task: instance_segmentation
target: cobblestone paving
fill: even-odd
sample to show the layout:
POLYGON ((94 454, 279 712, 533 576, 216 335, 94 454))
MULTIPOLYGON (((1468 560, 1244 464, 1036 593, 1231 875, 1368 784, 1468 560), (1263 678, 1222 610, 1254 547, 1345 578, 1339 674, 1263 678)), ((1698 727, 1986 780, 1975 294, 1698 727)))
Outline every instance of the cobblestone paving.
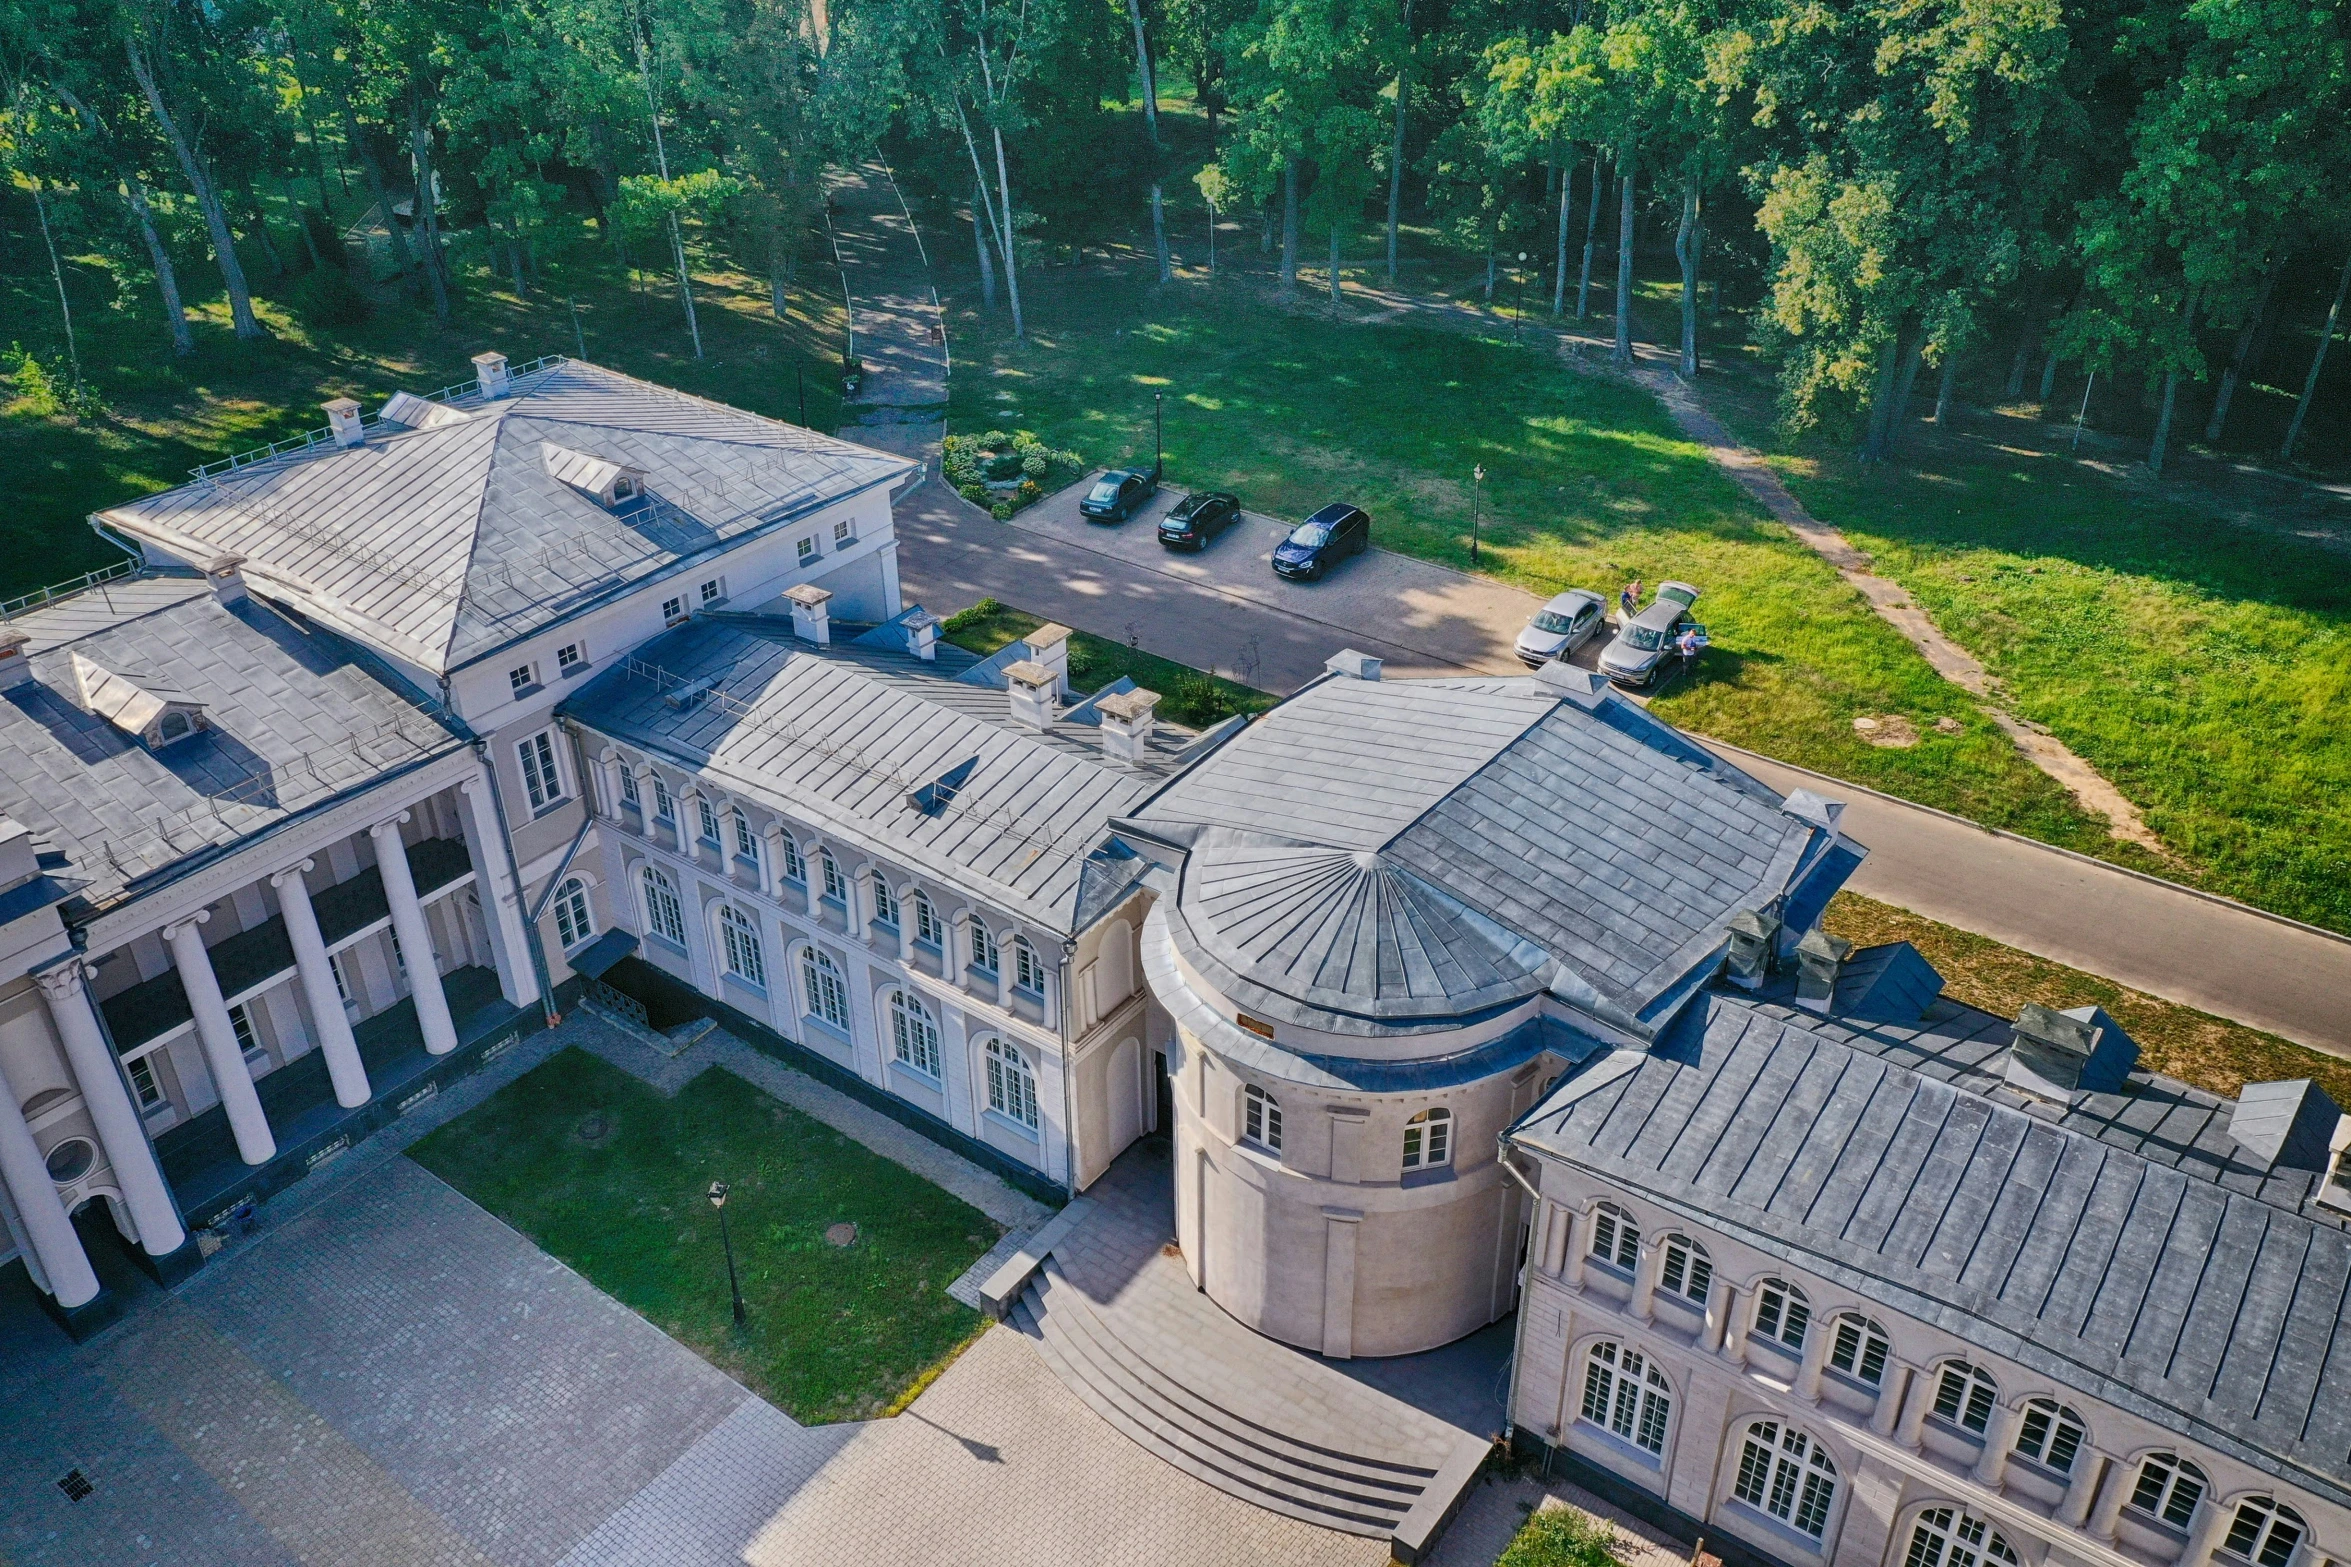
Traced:
POLYGON ((1569 1507, 1614 1526, 1618 1537, 1618 1559, 1627 1567, 1683 1567, 1690 1559, 1689 1547, 1576 1487, 1564 1483, 1521 1479, 1486 1483, 1470 1493, 1430 1559, 1429 1567, 1490 1567, 1535 1508, 1569 1507))

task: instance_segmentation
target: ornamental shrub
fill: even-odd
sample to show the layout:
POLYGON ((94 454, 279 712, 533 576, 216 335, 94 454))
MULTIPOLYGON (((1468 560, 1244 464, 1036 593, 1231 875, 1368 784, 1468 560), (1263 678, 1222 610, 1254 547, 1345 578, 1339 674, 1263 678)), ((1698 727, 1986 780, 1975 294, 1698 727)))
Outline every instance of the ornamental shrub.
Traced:
POLYGON ((1543 1507, 1533 1513, 1497 1562, 1495 1567, 1623 1567, 1618 1536, 1609 1524, 1569 1507, 1543 1507))
POLYGON ((1009 521, 1014 514, 1016 507, 1008 501, 998 503, 991 508, 991 514, 997 521, 1009 521))
POLYGON ((1031 480, 1040 479, 1048 471, 1049 461, 1047 454, 1041 449, 1031 448, 1022 456, 1020 467, 1021 473, 1031 480))
POLYGON ((983 447, 993 450, 1005 447, 1009 438, 1002 429, 992 429, 979 437, 979 444, 983 447))
POLYGON ((1021 505, 1032 504, 1043 496, 1042 486, 1033 479, 1024 479, 1017 492, 1017 499, 1021 505))

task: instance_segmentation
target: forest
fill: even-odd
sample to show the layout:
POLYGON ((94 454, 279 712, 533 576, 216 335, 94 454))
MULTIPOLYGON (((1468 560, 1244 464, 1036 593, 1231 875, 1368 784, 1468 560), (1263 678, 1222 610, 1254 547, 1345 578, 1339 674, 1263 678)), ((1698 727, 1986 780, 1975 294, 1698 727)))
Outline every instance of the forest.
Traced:
POLYGON ((447 320, 462 260, 530 293, 549 240, 588 223, 621 263, 669 277, 700 352, 687 240, 770 282, 778 315, 822 213, 825 168, 887 155, 911 186, 966 210, 984 289, 1023 331, 1022 282, 1041 260, 1145 235, 1165 281, 1177 198, 1257 230, 1290 296, 1318 271, 1336 298, 1341 258, 1394 282, 1402 230, 1486 269, 1523 264, 1553 312, 1613 316, 1618 359, 1630 360, 1639 249, 1678 286, 1680 368, 1696 374, 1710 333, 1738 332, 1775 370, 1781 422, 1880 455, 1913 399, 1945 405, 1963 374, 1995 397, 2048 399, 2061 365, 2139 389, 2156 473, 2183 419, 2220 444, 2249 369, 2288 345, 2307 368, 2264 457, 2294 460, 2351 284, 2351 73, 2346 0, 1033 0, 5 0, 0 6, 0 152, 68 303, 58 253, 101 256, 119 294, 145 294, 167 355, 191 352, 190 287, 220 293, 236 338, 263 337, 251 272, 313 324, 359 316, 386 278, 447 320), (1161 100, 1183 105, 1188 143, 1164 123, 1161 100))

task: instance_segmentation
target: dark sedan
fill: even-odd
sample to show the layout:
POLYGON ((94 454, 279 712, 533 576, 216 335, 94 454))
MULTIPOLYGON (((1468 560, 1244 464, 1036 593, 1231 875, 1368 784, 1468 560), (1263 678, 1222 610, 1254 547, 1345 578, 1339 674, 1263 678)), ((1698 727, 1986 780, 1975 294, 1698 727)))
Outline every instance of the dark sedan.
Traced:
POLYGON ((1158 482, 1156 475, 1139 471, 1111 470, 1099 477, 1080 502, 1080 512, 1088 521, 1121 523, 1133 515, 1156 493, 1158 482))
POLYGON ((1241 509, 1236 495, 1220 492, 1194 493, 1161 520, 1158 530, 1159 542, 1171 549, 1201 550, 1217 535, 1240 519, 1241 509))
POLYGON ((1273 550, 1272 565, 1278 575, 1301 580, 1316 580, 1323 576, 1333 562, 1368 549, 1370 524, 1369 514, 1351 505, 1340 503, 1324 507, 1296 528, 1273 550))

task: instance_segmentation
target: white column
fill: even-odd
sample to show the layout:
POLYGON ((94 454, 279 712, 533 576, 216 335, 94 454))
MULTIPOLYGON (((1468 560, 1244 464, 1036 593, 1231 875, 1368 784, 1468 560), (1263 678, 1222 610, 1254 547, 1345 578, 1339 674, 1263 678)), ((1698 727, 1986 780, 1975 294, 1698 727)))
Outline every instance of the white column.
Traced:
POLYGON ((54 1299, 65 1309, 79 1308, 99 1296, 100 1286, 24 1116, 16 1091, 0 1078, 0 1179, 5 1181, 29 1243, 54 1299))
POLYGON ((395 933, 409 977, 411 996, 426 1051, 435 1056, 453 1051, 457 1043, 422 907, 418 900, 399 827, 410 818, 404 810, 392 818, 369 829, 395 933))
POLYGON ((1925 1366, 1914 1369, 1900 1419, 1894 1435, 1903 1446, 1915 1449, 1920 1445, 1924 1421, 1933 1401, 1935 1378, 1925 1366))
POLYGON ((2068 1528, 2080 1528, 2089 1514, 2097 1493, 2102 1470, 2107 1461, 2106 1456, 2096 1449, 2085 1445, 2078 1451, 2068 1487, 2056 1515, 2058 1521, 2068 1528))
POLYGON ((166 1257, 185 1244, 185 1233, 139 1116, 94 1015, 80 959, 72 959, 38 976, 50 1014, 142 1245, 151 1256, 166 1257))
POLYGON ((1746 1359, 1747 1319, 1752 1308, 1754 1291, 1735 1288, 1730 1289, 1726 1302, 1722 1354, 1733 1366, 1744 1366, 1746 1359))
POLYGON ((1654 1297, 1663 1263, 1664 1245, 1662 1240, 1652 1238, 1638 1259, 1633 1291, 1629 1303, 1631 1313, 1639 1322, 1648 1323, 1654 1320, 1654 1297))
POLYGON ((1998 1408, 1985 1433, 1985 1443, 1973 1473, 1977 1483, 1995 1492, 2000 1489, 2005 1476, 2007 1461, 2021 1428, 2025 1412, 2022 1405, 1998 1408))
POLYGON ((1833 1320, 1815 1317, 1809 1325, 1794 1386, 1795 1395, 1809 1404, 1818 1404, 1828 1348, 1834 1332, 1833 1320))
POLYGON ((1730 1315, 1735 1303, 1736 1289, 1727 1279, 1718 1275, 1709 1289, 1703 1328, 1702 1348, 1711 1353, 1721 1351, 1730 1315))
POLYGON ((279 896, 280 908, 296 961, 297 973, 327 1065, 338 1105, 348 1109, 366 1105, 373 1093, 332 973, 327 952, 303 876, 315 863, 306 858, 297 865, 273 874, 270 879, 279 896))
POLYGON ((460 791, 467 805, 469 848, 504 997, 512 1005, 523 1008, 540 1000, 540 993, 524 927, 520 895, 510 872, 506 841, 494 796, 495 781, 485 762, 480 773, 461 782, 460 791))
POLYGON ((240 1047, 199 928, 210 916, 201 910, 189 918, 166 927, 163 932, 191 1007, 196 1033, 243 1162, 257 1166, 268 1162, 276 1154, 276 1145, 240 1047))
POLYGON ((1589 1214, 1580 1215, 1572 1210, 1567 1210, 1569 1229, 1562 1278, 1568 1288, 1580 1291, 1584 1288, 1586 1260, 1588 1246, 1589 1214))
POLYGON ((597 758, 596 767, 600 783, 601 815, 606 819, 618 822, 622 806, 620 776, 623 764, 616 749, 607 747, 597 758))
POLYGON ((2222 1507, 2208 1491, 2195 1514, 2188 1545, 2177 1559, 2176 1567, 2208 1567, 2225 1530, 2233 1515, 2233 1510, 2222 1507))
POLYGON ((1883 1374, 1876 1402, 1869 1423, 1872 1432, 1880 1436, 1892 1436, 1902 1409, 1904 1389, 1913 1369, 1904 1362, 1889 1358, 1883 1374))
POLYGON ((2088 1531, 2093 1538, 2103 1542, 2113 1543, 2118 1532, 2120 1513, 2133 1490, 2133 1478, 2125 1462, 2117 1457, 2108 1466, 2109 1472, 2104 1490, 2091 1512, 2088 1531))

